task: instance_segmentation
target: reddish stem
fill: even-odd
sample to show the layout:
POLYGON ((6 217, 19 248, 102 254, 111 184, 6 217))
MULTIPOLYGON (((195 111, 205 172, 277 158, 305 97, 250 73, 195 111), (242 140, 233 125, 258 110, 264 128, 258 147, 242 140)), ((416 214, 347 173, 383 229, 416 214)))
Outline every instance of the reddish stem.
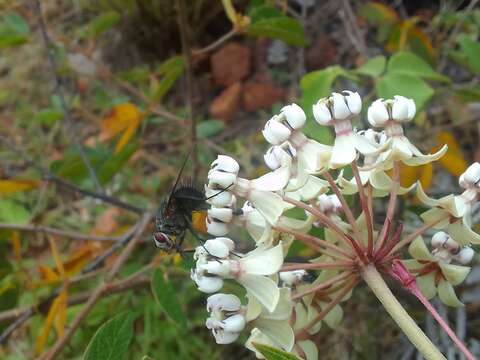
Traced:
POLYGON ((347 271, 329 279, 328 280, 317 285, 311 288, 304 290, 304 291, 293 294, 291 299, 294 300, 299 299, 309 294, 328 288, 332 286, 332 285, 345 279, 352 275, 352 271, 347 271))

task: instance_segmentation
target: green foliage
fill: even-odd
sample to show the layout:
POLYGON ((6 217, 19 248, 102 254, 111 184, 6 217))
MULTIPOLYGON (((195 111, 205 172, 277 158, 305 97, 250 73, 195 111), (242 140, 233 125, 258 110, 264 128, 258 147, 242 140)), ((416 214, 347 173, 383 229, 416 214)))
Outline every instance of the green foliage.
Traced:
POLYGON ((119 314, 108 321, 98 329, 84 353, 83 360, 118 360, 124 358, 127 352, 133 336, 133 326, 134 316, 128 312, 119 314))
POLYGON ((388 62, 387 71, 390 73, 402 74, 409 75, 434 81, 445 82, 449 84, 450 80, 447 76, 442 75, 435 71, 433 69, 429 64, 419 57, 412 53, 406 52, 399 52, 392 56, 388 62))
POLYGON ((184 71, 185 67, 185 63, 183 57, 179 56, 175 56, 168 59, 158 66, 155 72, 158 75, 162 77, 160 81, 153 86, 151 100, 158 102, 170 91, 173 86, 182 75, 184 71))
POLYGON ((462 53, 462 57, 464 60, 467 67, 476 75, 480 74, 480 61, 479 63, 480 55, 480 42, 475 40, 465 35, 461 35, 459 39, 460 48, 462 53))
POLYGON ((11 198, 0 198, 0 221, 3 221, 9 223, 23 224, 28 222, 30 215, 29 211, 19 202, 11 198))
POLYGON ((29 27, 25 20, 18 13, 12 12, 4 15, 0 22, 0 48, 9 47, 20 45, 28 41, 29 35, 29 27))
POLYGON ((387 61, 385 57, 380 55, 374 57, 370 59, 364 64, 362 66, 355 70, 359 74, 373 77, 377 77, 381 75, 385 70, 387 61))
POLYGON ((164 312, 167 316, 177 324, 182 327, 186 327, 187 323, 187 319, 184 312, 179 304, 175 289, 171 283, 164 278, 164 272, 160 269, 156 269, 153 275, 151 283, 151 288, 157 302, 161 305, 164 312))
POLYGON ((221 132, 224 128, 225 127, 225 123, 224 122, 220 120, 213 119, 211 120, 207 120, 202 122, 197 125, 197 134, 198 138, 204 139, 205 138, 209 138, 214 136, 221 132))
POLYGON ((121 15, 115 11, 108 11, 101 14, 96 17, 88 24, 87 29, 87 33, 88 37, 96 37, 115 26, 121 19, 121 15))
POLYGON ((268 360, 299 360, 295 355, 291 354, 270 346, 263 344, 257 343, 253 343, 256 349, 268 360))
POLYGON ((302 25, 296 20, 286 16, 270 5, 259 5, 253 7, 249 13, 251 23, 247 30, 247 34, 254 36, 262 36, 274 39, 278 39, 283 41, 288 44, 296 46, 305 46, 306 44, 305 33, 302 25))

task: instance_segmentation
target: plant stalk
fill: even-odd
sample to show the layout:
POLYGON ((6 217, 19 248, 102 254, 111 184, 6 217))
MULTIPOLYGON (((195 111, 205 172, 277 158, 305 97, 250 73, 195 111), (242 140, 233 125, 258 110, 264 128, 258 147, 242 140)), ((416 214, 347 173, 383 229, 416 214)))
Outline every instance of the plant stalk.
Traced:
POLYGON ((412 343, 425 358, 425 359, 430 360, 446 359, 415 322, 409 315, 393 294, 376 268, 371 264, 364 267, 361 274, 364 280, 380 301, 386 310, 412 343))

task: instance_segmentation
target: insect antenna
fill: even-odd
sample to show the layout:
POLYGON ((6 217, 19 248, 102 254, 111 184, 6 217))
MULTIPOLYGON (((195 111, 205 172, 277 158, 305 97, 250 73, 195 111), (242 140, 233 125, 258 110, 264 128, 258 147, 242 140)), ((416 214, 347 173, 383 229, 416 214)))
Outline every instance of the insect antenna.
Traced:
POLYGON ((173 195, 178 185, 183 172, 190 155, 188 153, 184 160, 180 170, 178 174, 172 189, 170 192, 167 202, 167 209, 171 202, 173 195))
POLYGON ((225 188, 220 190, 220 191, 212 195, 205 199, 206 200, 208 200, 216 196, 217 196, 226 191, 235 184, 233 184, 233 183, 231 184, 225 188))

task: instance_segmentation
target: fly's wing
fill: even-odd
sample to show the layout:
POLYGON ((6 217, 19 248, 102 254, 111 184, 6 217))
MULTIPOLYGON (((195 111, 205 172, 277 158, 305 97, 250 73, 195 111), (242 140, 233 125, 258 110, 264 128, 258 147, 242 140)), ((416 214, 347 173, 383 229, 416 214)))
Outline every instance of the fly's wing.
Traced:
POLYGON ((168 209, 169 207, 172 203, 173 198, 180 180, 185 167, 187 162, 189 158, 189 154, 187 154, 181 167, 169 196, 167 201, 166 208, 168 209))
POLYGON ((208 207, 205 201, 205 196, 202 190, 201 190, 191 181, 184 182, 174 193, 173 197, 177 206, 186 214, 189 214, 194 211, 207 209, 208 207))

